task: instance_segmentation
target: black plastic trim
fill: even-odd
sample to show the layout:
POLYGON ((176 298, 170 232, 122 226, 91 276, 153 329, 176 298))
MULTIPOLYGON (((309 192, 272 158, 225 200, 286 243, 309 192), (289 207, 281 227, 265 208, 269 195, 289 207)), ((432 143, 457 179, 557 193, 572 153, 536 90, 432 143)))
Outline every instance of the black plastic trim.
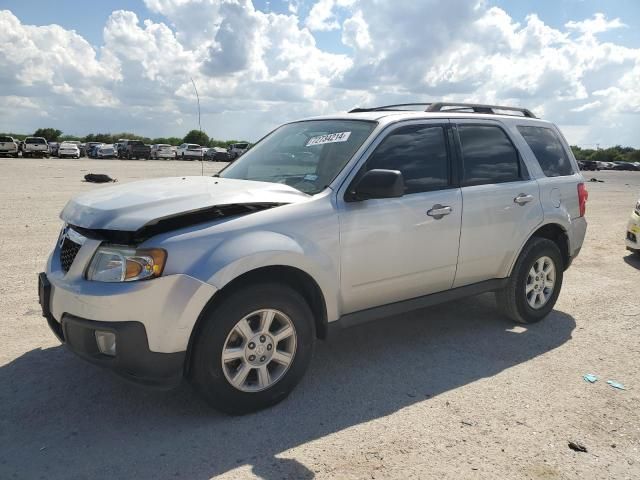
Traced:
POLYGON ((115 322, 108 322, 88 320, 68 314, 64 314, 61 321, 64 340, 67 347, 74 353, 93 364, 110 369, 119 375, 138 384, 166 388, 176 387, 181 382, 184 362, 186 352, 166 353, 153 352, 149 350, 147 335, 143 324, 135 321, 115 322), (116 356, 112 357, 99 352, 95 338, 95 330, 114 332, 116 336, 116 356))
POLYGON ((392 316, 405 313, 462 298, 476 295, 497 290, 504 287, 508 281, 508 277, 503 279, 494 279, 427 295, 346 314, 336 321, 328 323, 330 330, 346 328, 392 316))

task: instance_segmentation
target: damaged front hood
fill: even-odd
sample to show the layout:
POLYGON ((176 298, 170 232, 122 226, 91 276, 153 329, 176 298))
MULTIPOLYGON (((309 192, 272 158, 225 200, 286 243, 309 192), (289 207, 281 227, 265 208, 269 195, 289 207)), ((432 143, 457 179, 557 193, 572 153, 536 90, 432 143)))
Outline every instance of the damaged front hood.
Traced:
POLYGON ((61 219, 67 223, 88 230, 134 232, 147 231, 146 237, 159 232, 158 225, 165 225, 160 230, 167 230, 231 215, 238 215, 276 206, 300 201, 310 197, 305 194, 284 184, 260 182, 212 177, 173 177, 140 181, 109 187, 78 195, 70 200, 61 213, 61 219))

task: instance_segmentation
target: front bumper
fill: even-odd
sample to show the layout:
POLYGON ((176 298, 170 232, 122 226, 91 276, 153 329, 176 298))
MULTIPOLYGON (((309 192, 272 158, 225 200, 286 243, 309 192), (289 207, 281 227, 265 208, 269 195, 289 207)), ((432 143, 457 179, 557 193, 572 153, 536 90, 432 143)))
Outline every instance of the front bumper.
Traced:
POLYGON ((627 249, 636 252, 640 252, 640 215, 634 212, 633 211, 627 227, 625 242, 627 249))
POLYGON ((45 274, 41 273, 39 277, 39 296, 43 314, 55 336, 74 353, 93 364, 110 369, 126 379, 145 385, 168 388, 176 386, 181 382, 186 352, 166 353, 153 352, 149 350, 147 334, 143 324, 135 321, 115 322, 92 321, 68 314, 63 314, 61 323, 57 322, 48 308, 51 286, 45 274), (116 356, 106 355, 100 352, 95 337, 95 331, 112 332, 116 339, 116 356))
POLYGON ((84 273, 101 241, 86 238, 67 272, 63 271, 60 261, 60 244, 56 246, 49 258, 46 272, 39 275, 39 296, 43 312, 51 329, 58 338, 77 354, 93 363, 112 368, 116 372, 129 378, 147 384, 172 384, 176 379, 177 372, 181 374, 185 355, 191 334, 200 315, 217 290, 211 285, 184 274, 173 274, 146 281, 111 283, 89 281, 84 278, 84 273), (117 355, 115 359, 100 354, 96 356, 97 346, 94 335, 95 329, 112 331, 117 337, 117 355))

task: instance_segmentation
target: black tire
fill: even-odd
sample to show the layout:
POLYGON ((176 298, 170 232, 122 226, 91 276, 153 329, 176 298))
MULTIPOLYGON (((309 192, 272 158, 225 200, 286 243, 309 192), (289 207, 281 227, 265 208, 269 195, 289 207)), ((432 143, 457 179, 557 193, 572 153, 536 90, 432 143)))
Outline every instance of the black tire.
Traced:
POLYGON ((547 316, 555 305, 561 289, 563 278, 564 264, 561 252, 557 244, 550 240, 538 237, 533 237, 527 243, 523 249, 514 267, 512 274, 504 288, 495 292, 497 306, 505 315, 516 322, 525 324, 538 322, 547 316), (535 262, 543 256, 549 257, 554 262, 555 272, 554 289, 546 303, 541 308, 533 308, 527 301, 525 290, 529 272, 535 262))
POLYGON ((236 415, 249 413, 269 407, 285 399, 305 373, 311 360, 315 342, 315 327, 313 315, 307 303, 299 293, 287 286, 275 283, 261 283, 245 287, 224 297, 220 303, 206 313, 194 343, 191 364, 190 378, 194 386, 214 408, 227 413, 236 415), (289 317, 295 329, 297 346, 291 363, 288 369, 279 380, 265 390, 254 392, 246 392, 238 389, 229 382, 224 374, 221 360, 223 348, 228 335, 240 320, 251 313, 266 308, 278 310, 289 317))

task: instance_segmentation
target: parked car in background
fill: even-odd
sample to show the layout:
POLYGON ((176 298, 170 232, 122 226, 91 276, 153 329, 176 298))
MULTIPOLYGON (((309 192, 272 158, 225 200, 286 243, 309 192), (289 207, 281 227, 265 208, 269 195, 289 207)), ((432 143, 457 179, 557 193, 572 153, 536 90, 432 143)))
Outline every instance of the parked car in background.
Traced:
POLYGON ((175 153, 171 145, 165 144, 155 144, 151 146, 150 155, 152 159, 175 159, 175 153))
POLYGON ((51 156, 58 156, 59 143, 57 142, 48 142, 49 148, 49 152, 51 156))
POLYGON ((79 147, 75 143, 67 142, 63 142, 58 146, 57 156, 60 158, 80 158, 80 152, 79 147))
POLYGON ((203 155, 203 147, 197 144, 184 143, 178 147, 176 151, 176 158, 183 160, 201 160, 203 155))
POLYGON ((19 157, 19 143, 13 137, 7 136, 0 136, 0 155, 9 155, 15 157, 19 157))
POLYGON ((629 251, 633 252, 637 255, 640 255, 640 198, 636 204, 634 209, 631 214, 627 227, 626 238, 626 247, 629 251))
MULTIPOLYGON (((409 113, 400 106, 387 106, 292 122, 274 130, 216 177, 192 176, 146 180, 84 192, 69 201, 59 217, 65 222, 38 282, 41 310, 54 334, 80 357, 141 383, 176 387, 185 376, 214 407, 236 414, 254 411, 281 402, 300 380, 311 361, 314 343, 334 329, 390 317, 389 330, 396 328, 409 346, 416 323, 398 322, 396 315, 455 299, 491 292, 504 316, 525 325, 543 320, 553 309, 562 287, 564 273, 581 250, 587 227, 585 216, 587 192, 572 151, 557 127, 526 110, 501 106, 437 103, 409 113)), ((551 336, 561 314, 550 317, 551 336)))
POLYGON ((614 168, 615 164, 614 162, 608 162, 604 161, 602 162, 598 162, 600 170, 611 170, 614 168))
POLYGON ((629 162, 625 162, 621 161, 622 162, 614 162, 613 170, 635 171, 636 171, 640 170, 640 168, 636 167, 633 163, 629 162))
POLYGON ((146 145, 141 141, 137 140, 127 140, 119 144, 118 151, 118 158, 123 159, 149 159, 150 157, 151 150, 150 146, 146 145))
POLYGON ((207 150, 203 155, 203 159, 208 161, 212 161, 229 162, 231 159, 229 154, 227 150, 223 148, 219 147, 212 147, 207 150))
POLYGON ((87 157, 92 158, 97 158, 97 154, 96 147, 103 145, 103 142, 87 142, 86 145, 86 151, 87 157))
POLYGON ((236 159, 247 151, 249 147, 249 143, 237 143, 233 144, 230 144, 228 150, 231 159, 236 159))
POLYGON ((596 161, 582 160, 578 161, 581 170, 593 171, 597 171, 600 169, 599 168, 596 161))
POLYGON ((103 144, 97 148, 96 153, 96 158, 101 159, 111 159, 117 157, 116 151, 113 144, 103 144))
POLYGON ((76 145, 79 151, 80 157, 85 156, 85 144, 79 141, 73 140, 67 140, 63 142, 71 144, 76 145))
POLYGON ((23 153, 23 157, 49 157, 49 149, 48 144, 45 138, 41 137, 28 137, 24 139, 23 153))

